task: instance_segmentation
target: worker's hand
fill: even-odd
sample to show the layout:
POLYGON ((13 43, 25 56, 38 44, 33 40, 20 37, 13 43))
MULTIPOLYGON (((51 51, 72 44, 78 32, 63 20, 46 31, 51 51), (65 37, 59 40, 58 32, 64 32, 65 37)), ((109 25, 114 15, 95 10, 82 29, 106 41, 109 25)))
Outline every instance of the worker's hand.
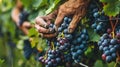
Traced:
POLYGON ((50 33, 50 29, 47 29, 47 27, 51 22, 51 20, 56 18, 55 22, 55 26, 56 32, 58 28, 62 22, 64 17, 67 16, 73 16, 73 18, 70 24, 69 25, 68 29, 69 33, 72 33, 76 27, 78 23, 81 19, 81 18, 85 16, 87 9, 87 5, 88 7, 89 0, 69 0, 67 1, 59 7, 59 9, 49 15, 41 17, 37 17, 35 22, 36 22, 35 26, 36 28, 43 37, 48 37, 46 38, 54 37, 58 34, 56 33, 50 33))
POLYGON ((51 22, 51 20, 56 16, 52 14, 49 15, 40 17, 39 15, 35 20, 36 24, 35 22, 35 27, 42 37, 49 38, 55 37, 57 34, 54 29, 53 31, 53 28, 49 28, 49 26, 51 22))
POLYGON ((29 22, 27 21, 23 21, 25 22, 20 26, 19 27, 24 33, 25 34, 27 35, 29 32, 28 32, 31 27, 35 27, 29 22))
POLYGON ((89 0, 70 0, 66 2, 59 7, 57 17, 55 21, 56 29, 56 31, 62 22, 64 17, 67 16, 72 16, 73 17, 72 20, 69 25, 68 29, 69 33, 72 33, 75 29, 78 23, 81 19, 82 18, 85 16, 87 9, 87 5, 88 7, 89 0))

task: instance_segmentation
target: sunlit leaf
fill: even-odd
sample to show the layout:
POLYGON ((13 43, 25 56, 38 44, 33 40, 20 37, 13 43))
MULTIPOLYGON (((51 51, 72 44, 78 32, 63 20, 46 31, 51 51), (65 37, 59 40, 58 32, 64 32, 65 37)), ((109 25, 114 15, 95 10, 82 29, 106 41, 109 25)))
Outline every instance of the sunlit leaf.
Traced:
POLYGON ((44 7, 48 5, 48 0, 34 0, 33 5, 33 7, 38 9, 40 7, 44 7))
POLYGON ((101 60, 97 60, 95 63, 94 67, 104 67, 104 66, 101 60))
POLYGON ((61 0, 56 0, 52 3, 54 4, 51 4, 48 10, 46 10, 46 14, 49 14, 51 12, 57 7, 61 0))
POLYGON ((94 42, 98 42, 100 38, 100 35, 99 35, 92 30, 93 29, 88 29, 89 39, 89 40, 94 42))
POLYGON ((29 31, 28 37, 29 36, 30 37, 34 36, 38 36, 38 33, 35 28, 31 28, 29 31))
POLYGON ((118 0, 99 0, 102 2, 108 3, 112 3, 116 1, 120 1, 118 0))
POLYGON ((108 4, 104 6, 104 11, 106 15, 111 16, 115 16, 119 14, 120 12, 120 7, 118 7, 118 4, 120 4, 120 2, 118 3, 108 3, 108 4))

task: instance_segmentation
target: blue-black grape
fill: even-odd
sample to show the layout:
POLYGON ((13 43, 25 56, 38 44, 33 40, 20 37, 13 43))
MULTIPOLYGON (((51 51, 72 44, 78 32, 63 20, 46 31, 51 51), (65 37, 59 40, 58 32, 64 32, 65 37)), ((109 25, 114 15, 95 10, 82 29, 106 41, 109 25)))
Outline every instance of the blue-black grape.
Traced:
POLYGON ((103 34, 102 38, 101 36, 99 43, 98 41, 99 50, 101 50, 103 54, 102 55, 102 59, 109 63, 113 61, 117 58, 117 54, 116 54, 118 49, 120 46, 120 44, 117 40, 117 39, 111 37, 110 34, 106 33, 104 34, 103 34))
MULTIPOLYGON (((71 18, 65 17, 63 21, 63 22, 58 29, 58 36, 54 38, 48 39, 47 39, 46 43, 48 44, 49 48, 45 55, 44 56, 40 56, 39 61, 45 64, 46 66, 47 67, 54 67, 58 66, 63 63, 71 63, 75 61, 77 61, 78 64, 81 60, 82 58, 82 56, 84 53, 87 47, 87 42, 89 38, 88 34, 87 29, 83 28, 79 33, 78 30, 74 31, 73 33, 69 33, 67 28, 68 28, 69 23, 71 22, 71 18)), ((48 27, 50 28, 54 28, 54 23, 52 26, 52 24, 48 27)))

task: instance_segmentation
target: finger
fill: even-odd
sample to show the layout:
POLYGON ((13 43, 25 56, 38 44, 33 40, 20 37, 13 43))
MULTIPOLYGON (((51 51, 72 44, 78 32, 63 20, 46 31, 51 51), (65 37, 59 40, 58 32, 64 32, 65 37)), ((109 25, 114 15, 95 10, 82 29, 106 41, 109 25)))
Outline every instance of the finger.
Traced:
POLYGON ((41 33, 42 37, 47 38, 52 38, 57 36, 57 33, 53 33, 55 34, 42 34, 41 33))
POLYGON ((72 33, 75 29, 77 25, 78 24, 80 19, 82 18, 78 16, 80 15, 74 15, 72 20, 70 24, 69 25, 68 29, 69 33, 72 33))
POLYGON ((31 28, 32 26, 30 23, 30 22, 25 21, 22 26, 23 27, 27 28, 31 28))
POLYGON ((27 28, 23 27, 20 27, 20 28, 24 33, 26 35, 29 33, 27 28))
POLYGON ((35 19, 36 24, 37 24, 45 28, 48 28, 48 25, 45 20, 46 17, 40 17, 40 16, 35 19))
POLYGON ((61 24, 63 19, 65 16, 65 14, 60 11, 57 16, 56 21, 55 19, 55 23, 56 31, 60 25, 61 24))
POLYGON ((35 27, 39 33, 49 33, 50 31, 50 30, 42 27, 38 25, 35 25, 35 27))

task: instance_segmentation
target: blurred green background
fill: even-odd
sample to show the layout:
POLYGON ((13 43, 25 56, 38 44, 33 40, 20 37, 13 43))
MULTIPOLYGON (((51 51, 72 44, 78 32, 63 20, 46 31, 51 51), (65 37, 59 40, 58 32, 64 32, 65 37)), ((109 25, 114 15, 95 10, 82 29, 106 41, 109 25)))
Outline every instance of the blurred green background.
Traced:
MULTIPOLYGON (((41 64, 39 62, 35 61, 35 57, 33 54, 29 60, 26 59, 23 54, 23 49, 22 51, 24 43, 23 42, 26 37, 27 36, 23 35, 22 31, 19 30, 19 29, 13 21, 11 17, 11 12, 13 8, 14 8, 16 3, 15 4, 16 0, 0 0, 0 67, 41 67, 41 64)), ((54 2, 54 0, 52 0, 50 2, 48 6, 48 0, 29 0, 29 3, 28 0, 21 0, 24 6, 24 7, 27 11, 31 11, 31 13, 29 18, 30 20, 28 21, 33 22, 34 18, 38 15, 44 15, 47 8, 51 8, 45 13, 47 13, 51 12, 58 2, 60 2, 60 0, 55 0, 57 2, 54 2), (53 7, 53 2, 56 4, 53 7), (43 6, 44 8, 44 9, 42 8, 43 6)))
MULTIPOLYGON (((33 54, 32 56, 29 60, 25 59, 25 57, 23 55, 23 49, 22 51, 24 43, 23 42, 26 37, 27 36, 23 35, 22 31, 20 31, 12 20, 11 17, 11 12, 15 5, 15 1, 17 0, 0 0, 0 67, 42 67, 42 66, 39 62, 35 61, 35 57, 33 54)), ((57 5, 58 6, 61 2, 62 3, 63 0, 25 0, 21 0, 26 9, 31 12, 30 17, 29 15, 30 22, 33 22, 34 18, 38 15, 44 15, 49 13, 55 9, 57 5), (49 3, 47 2, 49 1, 49 3)), ((102 62, 102 60, 98 58, 97 57, 97 61, 94 63, 92 64, 96 65, 93 67, 113 67, 115 63, 113 62, 107 65, 106 63, 102 62)))
POLYGON ((38 61, 37 63, 34 59, 34 57, 32 58, 31 56, 31 59, 27 60, 24 58, 22 49, 24 44, 23 43, 22 36, 23 36, 21 31, 18 29, 14 23, 11 18, 11 11, 15 5, 15 0, 0 0, 0 67, 35 67, 39 66, 40 67, 40 65, 38 61), (17 44, 19 45, 16 45, 17 44))

